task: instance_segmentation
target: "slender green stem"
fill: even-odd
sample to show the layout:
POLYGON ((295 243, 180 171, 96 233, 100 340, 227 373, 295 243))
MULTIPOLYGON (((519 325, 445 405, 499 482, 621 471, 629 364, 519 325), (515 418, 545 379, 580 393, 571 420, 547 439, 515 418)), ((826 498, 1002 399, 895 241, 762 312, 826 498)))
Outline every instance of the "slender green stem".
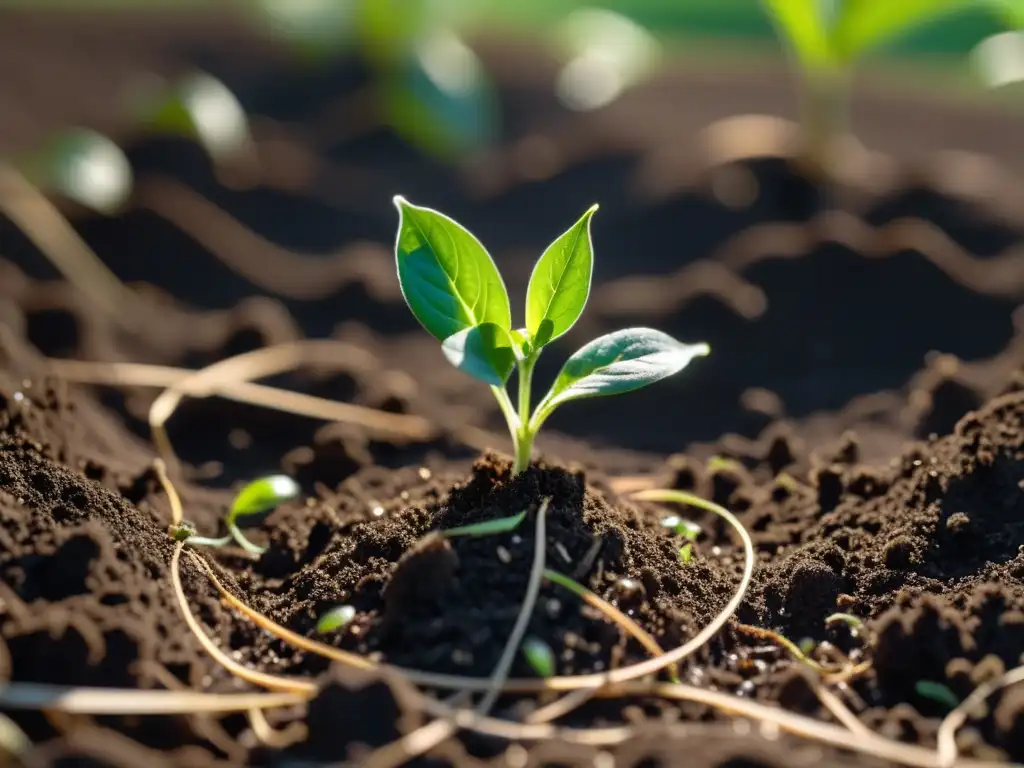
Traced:
POLYGON ((804 77, 802 116, 804 139, 804 158, 809 166, 808 170, 818 182, 826 182, 834 172, 835 145, 846 129, 847 112, 846 105, 848 96, 847 79, 842 71, 834 68, 817 72, 807 72, 804 77))
POLYGON ((510 434, 514 443, 518 443, 518 436, 521 425, 513 404, 507 392, 504 387, 491 386, 492 391, 506 420, 510 434))
POLYGON ((519 425, 515 439, 516 448, 513 474, 517 475, 526 470, 529 466, 532 455, 532 447, 534 432, 530 423, 531 390, 533 369, 536 362, 536 355, 530 355, 519 362, 518 371, 518 415, 519 425))
POLYGON ((210 538, 206 537, 192 536, 185 540, 188 545, 193 546, 198 546, 221 547, 230 543, 232 539, 230 535, 219 538, 210 538))

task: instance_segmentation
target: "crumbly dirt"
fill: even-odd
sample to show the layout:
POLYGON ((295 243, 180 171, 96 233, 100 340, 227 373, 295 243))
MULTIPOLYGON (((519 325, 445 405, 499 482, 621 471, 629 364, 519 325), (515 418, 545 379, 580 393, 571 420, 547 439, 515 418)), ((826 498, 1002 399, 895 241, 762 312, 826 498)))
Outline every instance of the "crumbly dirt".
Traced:
MULTIPOLYGON (((497 661, 526 589, 540 501, 549 497, 545 560, 628 613, 665 648, 676 647, 708 623, 728 600, 742 570, 742 550, 725 525, 706 513, 632 502, 623 490, 645 483, 694 491, 735 511, 753 537, 758 560, 751 588, 732 624, 681 666, 681 679, 830 721, 808 682, 807 669, 748 627, 766 628, 814 645, 818 661, 869 660, 871 668, 835 692, 868 728, 930 748, 947 707, 918 692, 919 681, 942 682, 957 699, 1021 661, 1024 650, 1024 377, 1022 218, 1014 210, 1022 119, 870 90, 858 98, 868 142, 894 154, 888 184, 823 199, 782 154, 730 163, 709 155, 694 133, 737 111, 790 112, 783 72, 701 74, 673 66, 596 116, 560 110, 548 88, 556 66, 530 46, 491 43, 483 48, 510 117, 502 147, 449 168, 426 160, 370 119, 359 136, 346 133, 337 116, 352 114, 352 69, 340 62, 318 77, 291 68, 227 22, 237 49, 207 59, 253 112, 265 177, 248 190, 222 182, 196 147, 184 142, 125 136, 139 183, 128 210, 112 218, 77 217, 74 225, 117 274, 146 296, 153 313, 127 331, 61 279, 16 227, 0 221, 0 680, 74 685, 238 691, 247 689, 207 657, 182 620, 170 587, 169 507, 150 464, 155 455, 144 422, 153 389, 84 387, 56 378, 45 357, 197 367, 266 344, 327 336, 349 345, 335 360, 272 379, 270 384, 429 419, 438 429, 428 437, 397 437, 216 400, 186 400, 170 422, 170 437, 184 465, 173 473, 191 523, 213 536, 237 486, 258 474, 288 471, 306 492, 247 532, 269 550, 258 558, 233 547, 202 552, 234 594, 290 629, 312 637, 318 616, 339 603, 356 607, 356 619, 319 640, 405 668, 486 677, 497 661), (590 337, 630 323, 659 327, 689 341, 709 340, 715 352, 683 375, 631 397, 574 403, 550 420, 534 468, 510 479, 507 436, 487 390, 449 367, 402 304, 389 252, 397 191, 451 213, 491 245, 518 304, 535 255, 595 199, 596 282, 582 321, 542 358, 536 380, 549 381, 567 352, 590 337), (442 541, 430 532, 528 511, 516 532, 442 541), (692 518, 704 528, 688 564, 660 520, 669 510, 692 518), (938 150, 980 149, 970 187, 938 150), (838 610, 864 619, 862 633, 824 620, 838 610), (894 128, 927 120, 912 146, 894 128)), ((183 585, 193 611, 220 645, 261 671, 319 678, 323 690, 308 706, 267 714, 273 727, 305 726, 305 737, 285 747, 260 746, 245 716, 65 718, 4 709, 37 745, 28 758, 40 765, 296 765, 360 759, 424 722, 402 681, 367 678, 276 641, 222 605, 205 575, 183 558, 183 585)), ((588 702, 560 722, 577 728, 630 723, 636 737, 604 751, 555 739, 526 747, 463 732, 436 747, 421 765, 874 766, 882 763, 764 730, 703 706, 632 697, 588 702)), ((560 675, 598 672, 646 659, 643 648, 562 588, 545 583, 527 631, 553 648, 560 675)), ((1024 762, 1024 692, 1010 688, 959 733, 963 755, 1024 762)), ((104 33, 75 55, 75 35, 34 23, 0 27, 26 57, 46 41, 83 67, 104 33)), ((177 24, 162 49, 153 30, 103 66, 128 68, 135 48, 166 52, 145 61, 174 72, 180 57, 173 35, 202 50, 204 35, 177 24)), ((502 696, 494 714, 519 719, 548 698, 502 696)), ((40 127, 78 119, 26 107, 40 127)), ((27 134, 25 125, 0 138, 15 149, 27 134)), ((520 655, 513 676, 536 674, 520 655)))

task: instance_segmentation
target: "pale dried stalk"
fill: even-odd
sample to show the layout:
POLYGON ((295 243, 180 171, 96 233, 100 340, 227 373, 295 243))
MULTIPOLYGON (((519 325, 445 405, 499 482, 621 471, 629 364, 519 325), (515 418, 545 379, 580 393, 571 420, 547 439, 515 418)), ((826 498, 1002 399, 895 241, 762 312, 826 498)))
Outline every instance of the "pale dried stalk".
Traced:
MULTIPOLYGON (((218 396, 228 400, 318 419, 355 424, 382 434, 422 440, 432 437, 437 430, 426 418, 413 415, 393 413, 254 383, 233 379, 194 386, 183 394, 198 398, 218 396)), ((184 381, 202 371, 164 366, 117 362, 105 363, 57 359, 48 359, 48 364, 56 376, 65 380, 99 385, 181 388, 184 381)), ((339 345, 339 355, 350 347, 340 342, 328 342, 339 345)))
POLYGON ((150 312, 137 294, 122 283, 77 233, 68 221, 47 198, 19 172, 5 162, 0 161, 0 208, 57 269, 96 306, 97 310, 111 319, 125 330, 132 331, 144 326, 150 312))

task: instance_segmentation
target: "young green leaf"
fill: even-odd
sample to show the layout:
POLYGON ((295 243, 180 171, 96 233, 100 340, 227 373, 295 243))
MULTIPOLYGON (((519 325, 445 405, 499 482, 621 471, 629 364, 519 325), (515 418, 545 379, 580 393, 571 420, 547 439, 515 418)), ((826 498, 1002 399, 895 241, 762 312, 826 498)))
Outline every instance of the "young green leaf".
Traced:
POLYGON ((676 535, 680 535, 691 542, 696 541, 702 531, 701 527, 697 524, 687 519, 674 515, 662 518, 661 525, 672 530, 676 535))
POLYGON ((272 475, 254 481, 244 486, 235 497, 226 520, 229 525, 236 523, 239 518, 262 514, 270 511, 283 502, 296 498, 301 492, 300 486, 290 477, 286 475, 272 475))
POLYGON ((960 704, 959 700, 949 687, 942 683, 929 680, 920 680, 915 685, 915 692, 920 696, 935 702, 951 710, 956 708, 960 704))
POLYGON ((573 354, 566 362, 551 389, 537 408, 532 426, 535 430, 556 407, 570 400, 624 393, 644 387, 681 371, 695 358, 709 354, 711 348, 705 343, 691 345, 680 342, 662 332, 646 328, 633 328, 613 332, 592 341, 573 354))
POLYGON ((693 547, 692 543, 687 543, 680 548, 679 553, 679 558, 682 563, 687 564, 692 560, 692 551, 693 547))
POLYGON ((549 645, 538 638, 530 637, 525 640, 522 647, 523 654, 535 672, 542 677, 547 678, 552 677, 555 673, 555 660, 554 655, 549 645))
POLYGON ((575 323, 585 307, 589 294, 593 268, 593 253, 590 229, 591 218, 598 208, 595 203, 573 226, 554 241, 544 252, 534 267, 527 290, 526 311, 527 330, 532 338, 534 347, 538 349, 566 333, 575 323))
POLYGON ((443 341, 442 350, 445 356, 452 365, 473 377, 492 386, 504 386, 515 366, 516 356, 509 332, 494 323, 486 323, 467 328, 454 334, 443 341))
POLYGON ((479 522, 441 531, 442 535, 449 538, 459 536, 483 536, 509 532, 515 530, 526 516, 527 510, 513 516, 479 522))
POLYGON ((442 342, 453 335, 468 328, 486 323, 493 323, 507 331, 511 330, 511 317, 509 301, 503 281, 493 261, 481 243, 467 230, 450 218, 434 210, 413 205, 399 195, 393 200, 401 215, 395 249, 399 281, 403 295, 412 312, 427 331, 442 342))
POLYGON ((533 349, 530 339, 529 332, 525 328, 521 329, 514 329, 510 331, 510 335, 514 344, 514 350, 517 360, 523 360, 532 353, 533 349))
POLYGON ((316 627, 316 631, 321 634, 330 632, 340 628, 352 621, 356 614, 355 608, 349 605, 340 605, 330 610, 321 616, 318 621, 316 627))
POLYGON ((883 44, 917 26, 976 4, 977 0, 846 0, 841 5, 833 35, 834 50, 841 59, 848 62, 867 50, 883 44))
POLYGON ((859 634, 863 629, 863 620, 851 614, 845 613, 835 613, 825 618, 825 625, 829 626, 836 623, 842 623, 846 624, 854 635, 859 634))

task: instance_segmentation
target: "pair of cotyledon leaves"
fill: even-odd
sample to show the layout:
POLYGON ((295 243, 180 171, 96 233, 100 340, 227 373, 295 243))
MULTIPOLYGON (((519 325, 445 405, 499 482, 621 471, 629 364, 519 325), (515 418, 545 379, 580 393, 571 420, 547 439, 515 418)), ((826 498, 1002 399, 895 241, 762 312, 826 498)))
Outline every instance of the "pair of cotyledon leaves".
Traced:
MULTIPOLYGON (((590 225, 596 204, 546 249, 535 266, 527 290, 525 328, 513 329, 509 299, 501 275, 485 248, 468 230, 438 211, 413 205, 400 196, 394 198, 401 217, 395 250, 401 290, 411 310, 425 329, 442 342, 444 354, 457 368, 494 387, 504 386, 518 361, 535 355, 546 345, 568 332, 582 313, 589 296, 593 265, 590 225)), ((568 359, 538 411, 548 413, 562 402, 578 398, 621 393, 637 389, 680 371, 695 357, 708 354, 707 344, 686 345, 657 330, 633 328, 607 334, 585 345, 568 359)))

